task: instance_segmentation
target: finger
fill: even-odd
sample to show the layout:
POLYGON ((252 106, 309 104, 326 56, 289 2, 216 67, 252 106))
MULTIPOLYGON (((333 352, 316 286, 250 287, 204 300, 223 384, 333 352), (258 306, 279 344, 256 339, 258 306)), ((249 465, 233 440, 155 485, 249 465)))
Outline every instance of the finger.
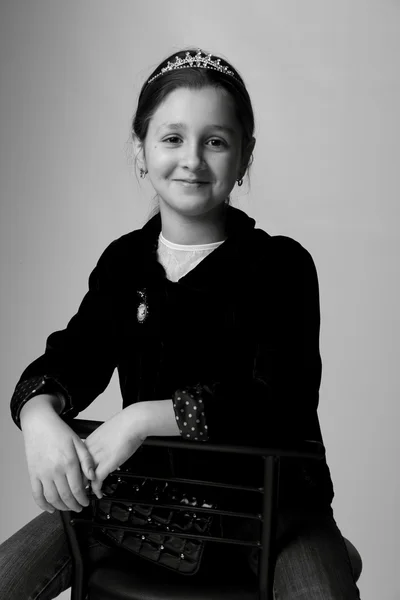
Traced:
POLYGON ((32 478, 31 480, 32 494, 35 501, 38 506, 43 510, 48 512, 52 515, 55 511, 55 507, 48 502, 47 502, 43 492, 43 486, 41 481, 36 478, 32 478))
POLYGON ((95 480, 91 482, 91 487, 92 491, 96 496, 100 500, 103 496, 101 489, 103 482, 102 480, 98 480, 97 477, 95 480))
POLYGON ((78 438, 76 440, 75 437, 73 441, 74 443, 75 449, 78 456, 81 467, 83 473, 87 479, 93 481, 95 477, 95 471, 96 465, 94 460, 86 445, 78 438))
POLYGON ((101 490, 104 480, 111 471, 111 469, 108 469, 106 465, 100 464, 97 468, 95 472, 95 476, 96 476, 95 480, 91 483, 93 493, 99 498, 102 498, 103 494, 101 490))
POLYGON ((47 502, 56 509, 59 510, 65 511, 70 509, 63 501, 60 496, 59 492, 55 483, 52 479, 42 481, 43 487, 43 494, 47 502))
POLYGON ((66 473, 66 478, 71 492, 73 496, 80 506, 89 506, 89 501, 85 488, 84 477, 81 470, 79 463, 77 462, 74 466, 70 467, 66 473))
POLYGON ((58 493, 60 501, 65 507, 60 510, 72 510, 76 512, 81 512, 82 507, 75 498, 75 497, 70 488, 69 483, 65 474, 63 475, 57 475, 54 479, 54 484, 58 493))

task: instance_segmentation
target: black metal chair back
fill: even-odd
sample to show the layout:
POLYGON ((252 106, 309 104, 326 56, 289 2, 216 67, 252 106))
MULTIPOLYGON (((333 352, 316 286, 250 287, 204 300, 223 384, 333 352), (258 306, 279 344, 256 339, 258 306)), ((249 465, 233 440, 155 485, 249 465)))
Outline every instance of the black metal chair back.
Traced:
MULTIPOLYGON (((226 496, 239 494, 242 499, 245 494, 259 495, 261 510, 252 511, 222 506, 200 508, 189 504, 180 507, 160 504, 158 506, 183 510, 187 513, 193 512, 216 515, 220 518, 252 520, 260 526, 258 539, 240 539, 222 532, 218 535, 213 531, 196 534, 174 532, 174 536, 203 540, 214 543, 255 547, 259 552, 258 582, 253 576, 254 584, 235 592, 218 584, 215 588, 201 591, 189 588, 191 577, 178 576, 181 582, 174 586, 158 587, 158 591, 146 591, 146 582, 133 580, 124 583, 124 577, 110 572, 104 578, 102 583, 98 584, 99 574, 94 585, 90 566, 85 558, 85 542, 88 530, 99 529, 104 531, 122 529, 137 535, 148 535, 148 529, 128 523, 117 522, 108 514, 108 520, 98 519, 98 499, 92 494, 90 507, 81 513, 61 512, 72 553, 74 574, 71 600, 123 600, 166 599, 185 598, 189 600, 196 598, 218 598, 271 600, 275 562, 274 549, 276 514, 278 502, 280 459, 284 457, 321 460, 325 453, 323 444, 313 441, 305 441, 294 446, 267 448, 185 441, 180 437, 146 438, 143 446, 164 449, 213 453, 230 457, 246 457, 252 460, 260 459, 260 480, 264 482, 260 487, 238 483, 174 476, 158 478, 173 485, 199 486, 203 489, 217 489, 226 496), (119 585, 110 584, 114 576, 119 585)), ((129 466, 129 462, 110 475, 107 481, 130 480, 134 486, 137 477, 143 477, 143 473, 138 474, 129 466)), ((70 423, 83 440, 98 426, 100 422, 75 419, 70 423)), ((168 535, 172 533, 159 527, 156 532, 162 535, 168 535)), ((166 570, 157 566, 161 583, 166 570)), ((158 476, 153 473, 146 473, 148 479, 157 480, 158 476)), ((112 498, 124 503, 126 497, 112 498)), ((155 585, 153 580, 150 587, 155 585)))

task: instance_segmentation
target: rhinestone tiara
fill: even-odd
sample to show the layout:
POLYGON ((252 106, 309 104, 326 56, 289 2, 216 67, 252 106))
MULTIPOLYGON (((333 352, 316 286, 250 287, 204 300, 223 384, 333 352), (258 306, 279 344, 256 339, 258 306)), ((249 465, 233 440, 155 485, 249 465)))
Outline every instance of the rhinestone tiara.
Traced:
POLYGON ((229 69, 229 67, 221 64, 221 59, 216 57, 213 59, 211 54, 206 54, 201 50, 199 48, 196 54, 190 54, 190 52, 186 52, 185 57, 181 59, 179 56, 175 56, 175 62, 168 62, 166 66, 161 69, 159 73, 150 78, 146 83, 149 84, 164 74, 174 70, 193 67, 209 69, 221 72, 234 78, 238 81, 239 80, 233 71, 229 69))

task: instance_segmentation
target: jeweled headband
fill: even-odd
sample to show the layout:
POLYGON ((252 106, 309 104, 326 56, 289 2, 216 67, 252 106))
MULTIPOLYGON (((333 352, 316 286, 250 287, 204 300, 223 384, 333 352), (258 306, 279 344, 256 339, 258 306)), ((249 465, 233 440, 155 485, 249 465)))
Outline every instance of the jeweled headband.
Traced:
POLYGON ((238 77, 228 66, 221 64, 221 59, 216 57, 212 58, 213 54, 207 54, 199 49, 196 54, 191 54, 190 52, 186 52, 184 59, 176 55, 174 63, 169 61, 165 67, 161 68, 160 72, 159 72, 148 80, 146 84, 149 84, 161 76, 171 71, 186 68, 194 67, 214 70, 230 76, 240 83, 242 83, 238 78, 238 77))

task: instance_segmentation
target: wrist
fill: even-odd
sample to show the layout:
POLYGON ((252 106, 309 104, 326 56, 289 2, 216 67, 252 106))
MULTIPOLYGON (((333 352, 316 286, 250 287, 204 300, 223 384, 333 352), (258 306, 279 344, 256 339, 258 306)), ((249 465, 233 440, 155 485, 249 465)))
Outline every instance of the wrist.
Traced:
POLYGON ((127 408, 132 410, 135 421, 135 430, 140 432, 144 439, 149 436, 180 436, 179 428, 176 422, 175 412, 173 406, 172 399, 163 400, 145 401, 136 403, 127 408))
POLYGON ((127 424, 128 430, 134 432, 134 436, 139 436, 143 441, 149 434, 149 411, 146 402, 138 402, 134 404, 127 407, 123 410, 124 416, 124 420, 127 424))
POLYGON ((57 415, 62 411, 63 403, 58 394, 40 394, 27 401, 21 409, 19 417, 20 418, 21 430, 23 430, 27 423, 39 415, 43 416, 44 414, 57 415))

